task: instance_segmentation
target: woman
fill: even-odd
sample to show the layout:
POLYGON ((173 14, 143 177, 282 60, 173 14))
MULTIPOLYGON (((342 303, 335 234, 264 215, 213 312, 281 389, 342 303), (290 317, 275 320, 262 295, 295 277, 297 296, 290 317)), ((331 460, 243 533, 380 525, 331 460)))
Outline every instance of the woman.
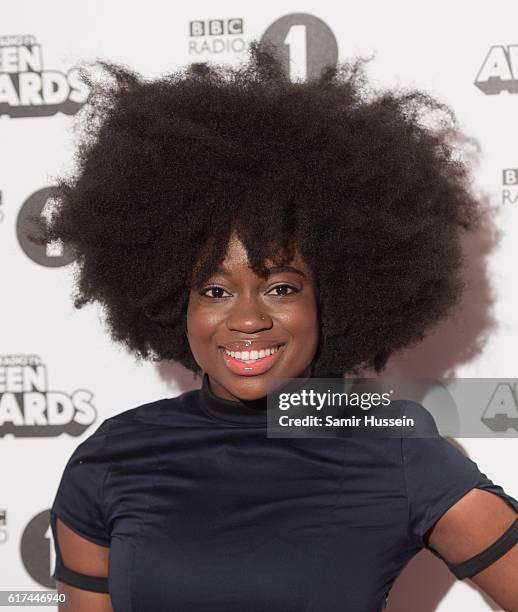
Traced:
POLYGON ((122 66, 102 63, 114 80, 100 85, 84 75, 92 91, 83 113, 84 129, 76 176, 59 179, 60 203, 45 231, 46 241, 60 239, 76 249, 79 268, 76 307, 96 300, 104 306, 111 335, 142 359, 177 361, 201 376, 201 389, 134 408, 108 419, 76 449, 65 469, 51 514, 57 560, 54 576, 69 602, 61 608, 79 611, 138 610, 371 612, 382 609, 396 576, 418 551, 426 546, 447 563, 459 578, 467 575, 507 611, 518 610, 517 501, 481 473, 476 465, 443 438, 318 438, 274 439, 265 437, 266 388, 275 378, 339 377, 370 367, 381 373, 391 353, 420 341, 431 327, 449 314, 461 291, 459 231, 475 229, 480 210, 469 190, 469 171, 455 154, 455 123, 448 109, 421 92, 369 92, 360 61, 325 70, 319 80, 292 84, 269 49, 252 42, 250 62, 236 69, 198 64, 150 83, 122 66))

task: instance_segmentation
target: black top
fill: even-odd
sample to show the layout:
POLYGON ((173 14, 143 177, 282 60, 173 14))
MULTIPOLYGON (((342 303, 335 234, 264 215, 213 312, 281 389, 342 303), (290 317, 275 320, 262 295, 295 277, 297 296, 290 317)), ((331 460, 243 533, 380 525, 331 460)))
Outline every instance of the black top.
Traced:
MULTIPOLYGON (((266 403, 226 401, 212 394, 205 374, 202 388, 132 409, 104 421, 75 451, 66 466, 51 512, 53 530, 57 516, 84 538, 111 549, 108 581, 114 612, 184 612, 189 609, 198 612, 374 612, 383 609, 387 593, 405 564, 426 544, 424 536, 444 512, 474 487, 493 492, 518 511, 518 501, 488 479, 474 463, 444 438, 266 438, 266 403)), ((67 583, 56 545, 57 568, 54 577, 67 583)))

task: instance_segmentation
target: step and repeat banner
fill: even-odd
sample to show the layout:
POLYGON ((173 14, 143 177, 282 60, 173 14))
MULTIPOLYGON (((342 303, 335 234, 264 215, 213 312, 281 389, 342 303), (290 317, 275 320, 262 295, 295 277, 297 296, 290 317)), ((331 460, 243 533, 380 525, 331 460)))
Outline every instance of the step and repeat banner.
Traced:
MULTIPOLYGON (((76 312, 72 305, 73 255, 59 243, 40 248, 29 241, 23 230, 29 215, 50 215, 54 187, 52 178, 73 168, 74 118, 89 93, 79 77, 78 63, 102 58, 122 62, 152 79, 193 61, 240 63, 246 59, 249 40, 267 40, 285 49, 292 79, 316 75, 323 65, 358 56, 374 56, 365 69, 375 87, 403 87, 424 89, 452 107, 466 136, 465 151, 473 167, 474 187, 488 210, 482 229, 464 242, 467 257, 466 294, 455 315, 431 333, 420 346, 392 358, 387 371, 391 376, 490 378, 517 377, 516 354, 518 343, 518 130, 518 3, 509 1, 467 0, 426 2, 369 0, 349 3, 278 0, 274 3, 212 2, 169 3, 151 0, 145 3, 49 0, 45 2, 22 1, 4 4, 0 21, 0 562, 0 590, 48 589, 56 586, 49 576, 54 560, 48 512, 66 461, 76 446, 106 418, 132 407, 199 387, 199 381, 182 367, 171 363, 142 364, 110 341, 102 322, 102 314, 94 305, 76 312)), ((389 611, 482 611, 500 609, 468 582, 457 582, 437 558, 423 550, 405 569, 392 588, 389 611)), ((486 438, 453 439, 490 478, 518 498, 517 439, 486 438)))

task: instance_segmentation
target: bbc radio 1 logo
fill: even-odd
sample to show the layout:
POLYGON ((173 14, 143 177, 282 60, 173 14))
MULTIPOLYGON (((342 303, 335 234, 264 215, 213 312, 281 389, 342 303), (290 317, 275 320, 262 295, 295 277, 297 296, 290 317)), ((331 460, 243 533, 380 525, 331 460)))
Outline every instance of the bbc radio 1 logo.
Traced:
POLYGON ((514 94, 518 93, 518 44, 511 45, 495 45, 491 47, 484 60, 475 80, 475 85, 484 93, 488 95, 495 95, 505 91, 510 94, 514 94))
POLYGON ((32 240, 31 236, 40 238, 40 230, 35 220, 40 219, 49 221, 56 203, 57 191, 55 187, 44 187, 32 193, 23 203, 18 213, 16 225, 16 232, 19 244, 24 253, 34 262, 45 267, 59 267, 66 266, 75 260, 75 254, 71 247, 58 240, 52 243, 40 244, 32 240))
POLYGON ((92 403, 93 395, 90 390, 79 389, 71 393, 48 389, 47 367, 37 355, 0 355, 0 437, 10 434, 16 437, 54 437, 64 433, 74 436, 79 436, 96 421, 97 413, 92 403))
POLYGON ((282 65, 292 81, 318 78, 325 67, 330 65, 335 66, 338 60, 338 46, 336 38, 328 24, 318 17, 307 13, 292 13, 278 18, 267 27, 261 38, 261 42, 266 42, 276 48, 276 54, 282 65))
MULTIPOLYGON (((338 46, 336 38, 328 24, 318 17, 307 13, 291 13, 278 18, 267 27, 261 37, 260 42, 266 42, 275 47, 277 56, 292 81, 318 77, 324 67, 330 65, 335 66, 338 60, 338 46)), ((242 18, 193 20, 189 24, 189 54, 193 55, 214 54, 227 52, 244 53, 249 48, 244 38, 244 23, 242 18)))
POLYGON ((229 18, 221 19, 196 20, 189 22, 189 34, 190 38, 188 48, 189 55, 197 55, 206 53, 213 54, 217 54, 225 52, 230 53, 243 53, 246 49, 247 44, 243 37, 244 31, 244 22, 243 18, 229 18))
POLYGON ((34 581, 44 587, 51 589, 56 588, 56 582, 51 576, 54 571, 56 562, 54 541, 52 531, 50 524, 50 510, 47 509, 40 512, 30 519, 23 531, 20 544, 20 552, 23 565, 25 569, 34 581))
POLYGON ((509 168, 507 169, 503 169, 502 174, 502 182, 503 186, 502 191, 502 204, 518 204, 518 168, 509 168))
POLYGON ((51 116, 59 112, 69 115, 75 114, 85 102, 88 94, 88 87, 80 80, 79 69, 73 68, 65 73, 57 70, 44 68, 42 47, 33 35, 0 35, 0 116, 5 115, 15 118, 22 117, 51 116))

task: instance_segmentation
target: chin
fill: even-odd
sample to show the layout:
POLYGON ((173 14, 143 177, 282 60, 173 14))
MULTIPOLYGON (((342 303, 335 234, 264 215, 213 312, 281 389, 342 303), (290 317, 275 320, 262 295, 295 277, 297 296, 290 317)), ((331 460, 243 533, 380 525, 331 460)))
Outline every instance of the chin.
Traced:
POLYGON ((241 379, 225 385, 230 392, 238 398, 246 401, 255 400, 265 396, 268 390, 267 381, 265 375, 259 375, 255 376, 246 376, 238 377, 241 379))
POLYGON ((297 377, 287 373, 275 374, 265 373, 265 374, 253 376, 236 376, 239 380, 234 379, 223 386, 237 398, 244 401, 251 401, 259 399, 267 395, 268 391, 273 390, 278 383, 278 379, 284 379, 295 378, 297 377))

